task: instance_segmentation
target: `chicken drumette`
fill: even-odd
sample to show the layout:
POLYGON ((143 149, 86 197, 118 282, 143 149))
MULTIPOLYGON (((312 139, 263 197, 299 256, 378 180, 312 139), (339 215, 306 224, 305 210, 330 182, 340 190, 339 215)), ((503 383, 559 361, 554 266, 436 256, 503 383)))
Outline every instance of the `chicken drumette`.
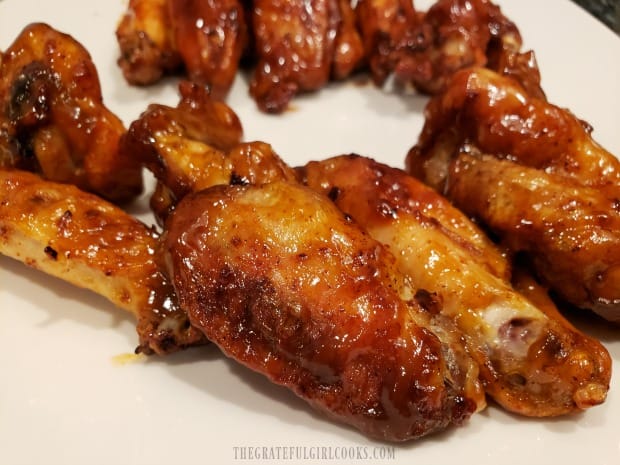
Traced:
POLYGON ((261 110, 272 113, 278 113, 284 110, 293 96, 300 92, 315 90, 325 85, 331 77, 344 78, 359 65, 363 57, 361 40, 356 28, 352 8, 347 0, 257 0, 253 2, 252 13, 255 50, 258 61, 250 86, 250 92, 261 110))
POLYGON ((114 201, 124 202, 132 199, 143 190, 141 166, 134 158, 121 156, 118 150, 118 142, 125 129, 121 121, 104 106, 97 72, 89 54, 75 39, 41 23, 28 25, 5 52, 0 63, 0 167, 14 167, 39 172, 47 179, 70 183, 114 201))

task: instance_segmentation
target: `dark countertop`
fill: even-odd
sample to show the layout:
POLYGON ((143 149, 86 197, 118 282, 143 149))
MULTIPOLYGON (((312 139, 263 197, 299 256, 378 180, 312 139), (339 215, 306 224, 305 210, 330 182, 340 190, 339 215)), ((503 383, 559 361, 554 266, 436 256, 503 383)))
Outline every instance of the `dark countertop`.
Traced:
POLYGON ((588 11, 594 16, 600 20, 619 35, 620 35, 620 0, 572 0, 577 4, 581 6, 588 11))

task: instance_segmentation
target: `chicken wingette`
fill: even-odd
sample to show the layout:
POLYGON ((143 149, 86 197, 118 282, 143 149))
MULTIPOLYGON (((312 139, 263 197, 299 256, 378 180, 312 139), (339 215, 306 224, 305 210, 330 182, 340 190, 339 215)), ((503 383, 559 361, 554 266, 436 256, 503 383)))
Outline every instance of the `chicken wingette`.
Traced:
POLYGON ((502 238, 504 244, 514 251, 524 252, 542 280, 550 284, 565 299, 580 307, 590 308, 609 320, 620 323, 620 210, 617 205, 618 200, 608 198, 599 189, 567 183, 565 178, 487 155, 460 154, 452 165, 446 192, 466 213, 476 216, 502 238))
POLYGON ((74 186, 47 181, 32 173, 16 170, 0 170, 0 252, 48 274, 101 295, 117 306, 130 312, 136 317, 140 344, 137 350, 141 352, 164 354, 190 346, 207 343, 204 336, 189 325, 185 312, 179 309, 172 287, 161 271, 157 252, 159 237, 157 233, 122 210, 97 196, 82 191, 74 186))

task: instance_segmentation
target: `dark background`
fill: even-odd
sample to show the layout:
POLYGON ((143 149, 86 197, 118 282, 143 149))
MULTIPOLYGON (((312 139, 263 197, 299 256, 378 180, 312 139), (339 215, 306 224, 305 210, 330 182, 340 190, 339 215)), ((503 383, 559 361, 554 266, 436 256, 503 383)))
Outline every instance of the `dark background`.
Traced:
POLYGON ((573 0, 574 2, 582 7, 600 20, 619 35, 620 35, 620 0, 573 0))

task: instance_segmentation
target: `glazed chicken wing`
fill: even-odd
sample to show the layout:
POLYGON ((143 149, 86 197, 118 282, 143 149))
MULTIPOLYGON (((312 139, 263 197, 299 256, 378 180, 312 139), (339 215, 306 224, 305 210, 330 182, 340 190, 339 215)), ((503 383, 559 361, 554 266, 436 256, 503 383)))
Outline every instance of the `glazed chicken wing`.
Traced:
POLYGON ((593 140, 590 127, 567 110, 531 95, 514 79, 483 68, 473 68, 455 73, 444 93, 431 98, 425 110, 425 123, 416 146, 409 153, 407 160, 409 170, 439 190, 443 188, 449 164, 464 144, 471 144, 484 153, 493 154, 500 158, 509 158, 520 164, 560 175, 585 186, 594 187, 607 191, 609 196, 620 196, 620 161, 593 140))
POLYGON ((396 270, 393 256, 343 215, 329 200, 295 183, 276 182, 260 186, 218 186, 184 198, 168 219, 165 240, 166 263, 181 305, 186 309, 193 325, 199 328, 229 356, 292 390, 315 407, 371 436, 386 440, 397 441, 418 437, 461 422, 475 411, 481 399, 475 381, 469 378, 451 348, 431 332, 426 312, 411 300, 415 292, 396 270))
POLYGON ((215 98, 225 97, 234 81, 241 57, 247 44, 247 30, 244 11, 240 0, 168 0, 170 18, 175 46, 181 56, 190 80, 207 86, 215 98))
POLYGON ((295 174, 268 145, 258 142, 241 144, 242 128, 237 115, 225 103, 213 101, 207 92, 199 86, 185 82, 180 85, 181 101, 176 108, 153 104, 133 123, 121 141, 122 150, 138 158, 154 175, 158 181, 157 188, 151 200, 151 205, 158 219, 162 222, 178 201, 188 194, 217 184, 259 184, 278 179, 295 179, 295 174))
POLYGON ((600 343, 580 333, 556 312, 551 317, 509 286, 507 265, 493 244, 459 211, 433 190, 401 171, 358 156, 343 156, 307 164, 303 171, 308 185, 330 197, 339 208, 365 228, 371 236, 389 247, 396 258, 398 267, 419 291, 416 297, 421 304, 441 317, 454 321, 462 334, 466 348, 480 366, 480 376, 487 393, 508 410, 530 416, 555 416, 581 410, 603 402, 609 387, 611 363, 608 353, 600 343))
POLYGON ((526 253, 540 277, 564 299, 582 308, 590 308, 610 320, 620 322, 620 210, 617 199, 608 199, 600 189, 567 183, 565 178, 491 156, 462 154, 452 164, 446 194, 467 213, 476 216, 503 239, 503 243, 515 251, 526 253))
MULTIPOLYGON (((311 187, 335 200, 344 212, 351 215, 380 240, 390 244, 400 260, 405 260, 401 267, 420 291, 415 297, 437 315, 433 319, 435 332, 458 334, 466 341, 469 352, 481 367, 482 378, 488 393, 509 410, 535 416, 557 415, 585 408, 603 401, 607 391, 609 372, 607 353, 599 344, 566 327, 566 321, 550 319, 509 286, 510 270, 506 259, 476 226, 434 191, 398 170, 391 170, 365 158, 345 158, 311 163, 304 169, 306 181, 311 187), (564 357, 556 357, 556 348, 564 357), (552 347, 551 340, 559 343, 552 347)), ((138 126, 143 131, 140 138, 153 153, 148 156, 158 163, 149 165, 159 180, 174 192, 174 204, 190 193, 216 185, 264 184, 284 180, 295 180, 295 173, 264 143, 241 144, 230 150, 216 150, 207 144, 201 144, 182 132, 175 133, 173 138, 161 137, 173 131, 158 131, 150 124, 146 113, 138 126)))
POLYGON ((361 40, 354 26, 353 14, 349 2, 334 0, 254 0, 252 12, 255 50, 258 61, 250 86, 250 92, 261 110, 271 113, 278 113, 284 110, 293 96, 300 92, 315 90, 326 84, 332 75, 338 78, 343 78, 358 66, 363 58, 362 53, 361 40))
POLYGON ((21 171, 0 169, 0 253, 21 261, 32 267, 76 285, 93 291, 105 297, 117 306, 134 314, 138 322, 137 330, 140 337, 139 352, 164 354, 192 345, 206 343, 204 336, 188 324, 186 314, 178 308, 172 287, 160 271, 157 255, 158 245, 158 234, 118 208, 94 195, 80 191, 74 186, 46 181, 34 174, 21 171))
POLYGON ((162 76, 175 72, 181 67, 182 61, 179 53, 175 46, 168 6, 168 0, 130 0, 126 11, 120 21, 116 30, 116 35, 121 54, 118 63, 126 80, 131 84, 138 85, 148 85, 157 82, 162 76))
POLYGON ((125 129, 121 121, 104 106, 97 72, 89 54, 75 39, 44 24, 31 24, 25 28, 3 55, 0 64, 0 167, 15 167, 38 172, 49 180, 71 183, 117 202, 129 201, 142 191, 142 174, 140 164, 130 156, 121 156, 118 150, 118 142, 125 129))
POLYGON ((244 10, 239 0, 131 0, 116 32, 121 52, 119 64, 128 82, 140 85, 152 84, 165 75, 176 71, 183 65, 189 79, 209 88, 215 98, 225 97, 234 80, 240 60, 248 41, 244 10))
POLYGON ((503 15, 499 7, 487 0, 438 0, 426 13, 416 12, 411 0, 359 0, 356 8, 365 50, 373 78, 377 84, 382 84, 388 76, 393 75, 398 82, 412 85, 420 91, 433 94, 438 92, 445 86, 447 79, 459 69, 475 65, 484 66, 491 61, 499 63, 499 57, 504 54, 518 52, 521 45, 521 37, 515 25, 503 15))
POLYGON ((620 314, 620 231, 618 224, 620 189, 620 161, 591 139, 591 128, 568 111, 528 94, 518 82, 487 69, 475 68, 457 73, 444 93, 432 98, 425 111, 426 121, 418 142, 407 156, 407 170, 438 190, 446 192, 456 205, 479 219, 515 252, 524 252, 535 266, 537 274, 568 302, 583 308, 590 308, 616 321, 620 314), (493 155, 497 160, 476 156, 479 152, 493 155), (474 156, 458 155, 467 150, 474 156))

